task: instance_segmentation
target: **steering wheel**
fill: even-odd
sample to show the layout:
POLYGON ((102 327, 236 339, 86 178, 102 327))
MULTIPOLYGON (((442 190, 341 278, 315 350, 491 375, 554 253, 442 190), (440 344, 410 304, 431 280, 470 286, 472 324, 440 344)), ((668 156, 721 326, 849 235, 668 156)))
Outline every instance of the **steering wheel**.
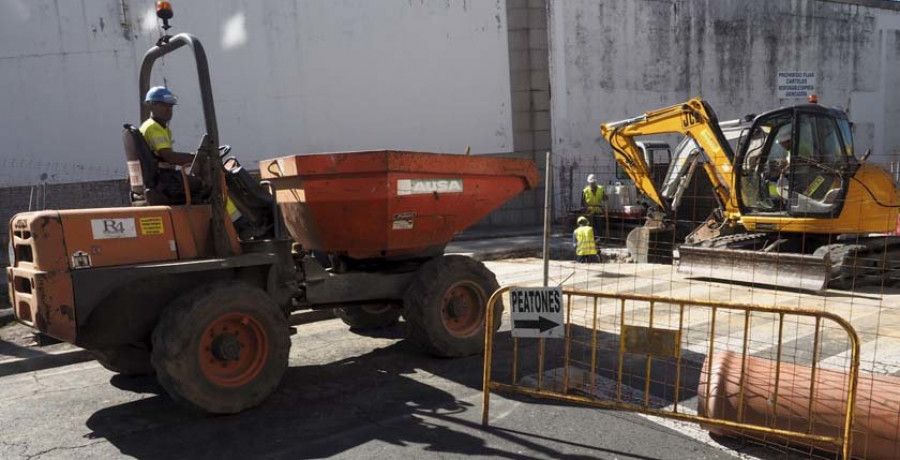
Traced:
POLYGON ((219 153, 219 157, 220 159, 224 159, 228 154, 231 150, 231 149, 230 145, 222 145, 218 147, 219 153))

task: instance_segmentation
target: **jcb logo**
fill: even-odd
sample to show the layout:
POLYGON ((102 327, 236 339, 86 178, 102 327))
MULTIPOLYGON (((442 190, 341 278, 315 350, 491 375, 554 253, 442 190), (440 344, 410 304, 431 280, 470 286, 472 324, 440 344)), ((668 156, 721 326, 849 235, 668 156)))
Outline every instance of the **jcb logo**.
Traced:
POLYGON ((682 114, 682 123, 684 128, 688 128, 697 124, 701 122, 696 112, 690 111, 682 114))

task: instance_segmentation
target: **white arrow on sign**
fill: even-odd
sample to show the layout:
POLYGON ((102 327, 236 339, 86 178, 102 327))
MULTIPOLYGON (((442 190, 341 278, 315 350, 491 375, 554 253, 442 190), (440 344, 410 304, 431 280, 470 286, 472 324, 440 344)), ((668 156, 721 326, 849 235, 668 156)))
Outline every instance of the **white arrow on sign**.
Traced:
POLYGON ((558 287, 544 287, 542 288, 510 288, 511 317, 513 326, 512 336, 519 338, 565 338, 563 306, 563 296, 562 289, 558 287))

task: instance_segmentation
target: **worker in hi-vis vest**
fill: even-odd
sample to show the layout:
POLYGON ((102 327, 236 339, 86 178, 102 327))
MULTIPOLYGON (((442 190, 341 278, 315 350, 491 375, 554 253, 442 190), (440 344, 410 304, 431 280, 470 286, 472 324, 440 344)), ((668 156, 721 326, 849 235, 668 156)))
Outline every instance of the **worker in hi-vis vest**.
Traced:
POLYGON ((608 198, 605 193, 603 186, 598 185, 594 174, 590 174, 587 178, 587 185, 584 189, 582 195, 582 205, 584 214, 587 216, 591 225, 594 229, 595 234, 601 233, 602 225, 606 212, 606 202, 608 198))
POLYGON ((578 227, 573 233, 573 245, 575 248, 577 262, 586 263, 601 262, 597 250, 595 241, 593 228, 591 227, 587 218, 581 215, 577 220, 578 227))
MULTIPOLYGON (((195 154, 174 151, 174 141, 169 123, 173 115, 174 107, 177 103, 177 97, 166 87, 158 86, 150 89, 146 94, 145 101, 150 110, 150 117, 142 123, 139 129, 157 162, 157 166, 159 171, 157 181, 161 182, 169 195, 184 195, 184 184, 181 174, 176 172, 176 166, 189 167, 193 162, 195 154)), ((203 189, 203 185, 199 177, 186 175, 191 194, 195 199, 198 195, 209 192, 203 189)), ((234 223, 243 216, 232 199, 226 196, 225 203, 226 211, 234 223)))

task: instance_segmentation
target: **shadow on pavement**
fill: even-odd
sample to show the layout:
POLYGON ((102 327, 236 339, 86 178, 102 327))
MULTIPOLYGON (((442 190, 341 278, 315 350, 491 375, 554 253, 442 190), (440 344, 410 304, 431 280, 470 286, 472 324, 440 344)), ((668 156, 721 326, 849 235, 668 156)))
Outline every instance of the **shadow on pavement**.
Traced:
MULTIPOLYGON (((105 438, 125 455, 143 459, 165 458, 238 457, 318 458, 338 455, 375 441, 396 446, 417 445, 430 452, 467 455, 475 454, 503 458, 528 458, 532 457, 488 446, 480 430, 480 407, 457 399, 447 390, 418 381, 408 375, 415 373, 433 374, 473 389, 481 389, 482 357, 448 360, 430 358, 406 340, 364 355, 327 364, 293 367, 288 369, 279 389, 259 407, 231 416, 211 416, 182 408, 166 396, 152 377, 132 378, 114 377, 111 383, 124 390, 157 393, 151 397, 98 411, 88 419, 87 425, 92 431, 91 438, 105 438)), ((499 437, 554 458, 567 459, 585 458, 537 444, 526 435, 497 432, 499 437)), ((602 455, 616 452, 581 445, 602 455)), ((378 454, 355 451, 355 455, 365 458, 378 454)), ((371 448, 377 451, 380 444, 374 443, 371 448)))
MULTIPOLYGON (((598 330, 596 337, 596 355, 591 353, 591 330, 573 324, 570 332, 573 338, 569 351, 569 394, 589 397, 599 400, 613 401, 617 396, 616 382, 619 369, 619 335, 598 330), (589 378, 593 360, 595 380, 592 387, 589 378)), ((680 375, 676 372, 678 362, 673 358, 653 358, 650 375, 649 407, 658 409, 671 405, 675 402, 693 404, 702 371, 705 356, 683 348, 681 354, 680 375), (676 376, 678 374, 678 391, 676 394, 676 376)), ((622 400, 638 405, 643 404, 646 381, 646 368, 647 360, 645 355, 625 354, 622 360, 622 400)), ((543 353, 544 359, 542 389, 562 392, 566 353, 564 340, 546 340, 543 353)), ((539 348, 537 340, 519 340, 516 371, 516 384, 525 387, 536 388, 539 371, 539 348)), ((513 385, 513 341, 508 332, 496 335, 492 371, 492 381, 513 385)), ((502 394, 504 398, 525 401, 536 401, 532 398, 511 394, 502 394)), ((558 401, 547 401, 547 404, 560 405, 558 401)))

